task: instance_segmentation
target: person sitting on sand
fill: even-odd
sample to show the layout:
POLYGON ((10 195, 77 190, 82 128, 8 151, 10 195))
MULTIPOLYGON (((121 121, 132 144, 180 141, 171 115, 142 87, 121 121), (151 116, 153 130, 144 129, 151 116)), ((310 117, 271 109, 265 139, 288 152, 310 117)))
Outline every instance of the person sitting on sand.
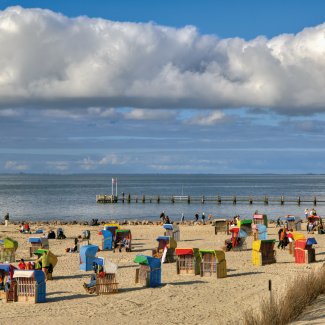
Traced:
POLYGON ((83 284, 83 286, 85 289, 87 293, 91 293, 91 294, 95 292, 96 282, 96 274, 92 274, 90 278, 90 280, 88 284, 86 283, 83 284))
POLYGON ((21 259, 19 265, 18 263, 18 268, 21 270, 26 270, 27 266, 24 260, 25 259, 21 259))
POLYGON ((28 222, 24 223, 23 230, 24 233, 30 233, 30 228, 28 223, 26 223, 28 222))

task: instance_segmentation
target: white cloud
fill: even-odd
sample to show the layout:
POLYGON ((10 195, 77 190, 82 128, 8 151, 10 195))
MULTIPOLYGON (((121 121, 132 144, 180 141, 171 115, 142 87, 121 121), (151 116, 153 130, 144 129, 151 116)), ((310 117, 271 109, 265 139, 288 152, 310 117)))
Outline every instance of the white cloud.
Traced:
POLYGON ((174 119, 176 115, 176 113, 170 110, 154 109, 134 109, 129 112, 125 114, 125 119, 136 120, 167 120, 174 119))
POLYGON ((122 161, 124 160, 120 160, 120 158, 115 154, 111 154, 107 155, 99 160, 98 164, 101 165, 118 165, 125 162, 122 161))
POLYGON ((91 170, 96 169, 98 163, 94 160, 93 160, 89 157, 85 158, 83 160, 79 161, 80 168, 86 170, 91 170))
MULTIPOLYGON (((219 39, 214 36, 200 35, 194 26, 188 26, 178 29, 161 26, 150 23, 125 23, 84 17, 70 18, 47 10, 12 7, 0 12, 0 105, 5 108, 32 105, 44 106, 48 108, 88 107, 189 108, 268 107, 286 114, 293 114, 323 111, 325 106, 325 24, 306 29, 295 35, 283 34, 268 40, 262 36, 248 42, 240 38, 219 39)), ((150 116, 135 110, 132 118, 150 116)), ((109 117, 114 111, 99 111, 109 117)), ((47 113, 58 117, 59 112, 51 111, 47 113)))
POLYGON ((221 122, 225 117, 225 114, 221 111, 215 111, 205 115, 204 114, 200 114, 184 121, 186 122, 184 123, 192 125, 211 126, 221 122))
POLYGON ((24 171, 30 168, 29 167, 26 163, 20 163, 16 161, 6 161, 4 168, 8 170, 20 171, 24 171))
POLYGON ((8 109, 4 109, 0 110, 0 117, 15 117, 20 116, 22 115, 22 111, 20 110, 9 108, 8 109))
POLYGON ((47 162, 47 165, 52 168, 56 170, 63 171, 68 170, 69 168, 69 162, 65 161, 51 161, 47 162))

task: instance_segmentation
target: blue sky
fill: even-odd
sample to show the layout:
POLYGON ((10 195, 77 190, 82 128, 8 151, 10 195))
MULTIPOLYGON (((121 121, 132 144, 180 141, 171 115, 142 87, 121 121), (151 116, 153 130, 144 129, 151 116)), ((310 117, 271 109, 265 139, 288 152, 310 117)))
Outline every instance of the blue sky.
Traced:
POLYGON ((323 173, 325 154, 324 144, 325 66, 325 3, 320 1, 63 1, 1 1, 0 9, 0 172, 9 173, 287 173, 323 173))

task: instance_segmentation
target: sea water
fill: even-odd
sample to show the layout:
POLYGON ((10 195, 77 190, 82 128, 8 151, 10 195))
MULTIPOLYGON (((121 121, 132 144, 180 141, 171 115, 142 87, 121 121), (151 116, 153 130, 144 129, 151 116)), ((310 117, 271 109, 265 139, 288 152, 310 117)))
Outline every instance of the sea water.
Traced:
MULTIPOLYGON (((311 208, 311 203, 299 205, 292 203, 263 205, 263 203, 249 205, 245 203, 239 203, 235 205, 228 203, 217 204, 208 202, 204 204, 198 203, 159 203, 138 203, 96 204, 96 194, 111 194, 112 188, 112 178, 117 178, 117 195, 122 193, 136 195, 140 198, 144 195, 157 195, 224 196, 231 195, 242 196, 256 195, 279 196, 325 196, 325 175, 159 175, 146 174, 142 175, 112 175, 108 174, 66 175, 31 175, 27 174, 11 175, 2 174, 0 178, 0 219, 9 211, 10 219, 23 220, 90 220, 95 217, 101 220, 114 219, 159 219, 159 215, 163 211, 168 214, 171 220, 180 220, 183 212, 186 220, 194 220, 195 213, 211 214, 215 217, 231 217, 238 214, 243 218, 251 218, 255 210, 266 214, 272 218, 289 214, 303 217, 305 207, 311 208)), ((316 207, 318 214, 325 214, 325 204, 321 204, 316 207)))

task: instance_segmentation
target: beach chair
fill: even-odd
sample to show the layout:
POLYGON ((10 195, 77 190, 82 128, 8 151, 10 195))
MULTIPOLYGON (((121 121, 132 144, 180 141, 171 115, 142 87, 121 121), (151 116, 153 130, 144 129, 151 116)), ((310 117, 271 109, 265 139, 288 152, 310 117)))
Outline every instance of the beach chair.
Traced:
POLYGON ((253 231, 253 236, 254 240, 266 240, 267 238, 267 227, 263 224, 254 224, 252 225, 253 231))
POLYGON ((118 293, 118 284, 116 281, 116 274, 114 273, 106 273, 102 274, 97 274, 96 277, 96 294, 99 295, 106 295, 111 294, 118 293))
POLYGON ((89 271, 93 270, 93 263, 101 262, 99 260, 96 256, 96 255, 98 251, 98 246, 94 245, 86 245, 81 247, 80 248, 80 254, 79 252, 80 260, 80 270, 85 271, 89 271))
POLYGON ((268 222, 267 215, 263 214, 255 214, 253 217, 253 223, 256 224, 263 224, 267 227, 268 226, 268 222))
POLYGON ((157 249, 153 249, 152 252, 152 256, 156 258, 159 258, 162 262, 163 263, 168 262, 166 263, 171 263, 175 261, 175 250, 177 246, 177 242, 171 237, 167 236, 158 236, 156 240, 158 241, 158 245, 157 249))
POLYGON ((132 235, 130 230, 128 229, 117 229, 115 232, 115 238, 113 250, 114 249, 118 247, 120 251, 124 246, 126 252, 131 252, 132 250, 132 235), (127 244, 124 243, 126 242, 127 244))
POLYGON ((229 228, 232 235, 231 239, 232 245, 231 250, 236 251, 248 250, 247 249, 247 245, 246 241, 247 233, 243 230, 238 227, 229 228))
POLYGON ((252 224, 252 220, 250 219, 244 219, 242 220, 238 220, 237 225, 239 228, 246 232, 247 235, 250 236, 253 234, 252 224))
POLYGON ((28 240, 29 244, 30 242, 29 253, 30 257, 32 257, 35 251, 39 249, 49 249, 49 242, 47 238, 40 237, 42 238, 36 237, 30 237, 28 240))
POLYGON ((45 275, 43 271, 37 270, 15 270, 13 277, 16 280, 17 284, 16 288, 17 292, 17 302, 32 303, 41 303, 46 302, 46 286, 45 275))
POLYGON ((224 251, 218 250, 212 250, 200 249, 199 251, 201 259, 201 276, 211 276, 215 274, 218 278, 223 278, 227 276, 227 271, 225 255, 224 251))
POLYGON ((137 255, 134 260, 134 262, 139 264, 139 268, 136 269, 135 283, 137 284, 138 283, 146 287, 157 287, 161 285, 161 263, 160 259, 148 256, 142 255, 137 255))
POLYGON ((229 229, 229 222, 225 219, 216 219, 212 221, 212 226, 214 226, 215 230, 215 235, 216 235, 221 232, 223 232, 227 234, 228 235, 230 234, 229 229))
POLYGON ((201 259, 200 255, 199 250, 198 248, 176 248, 175 251, 176 257, 177 255, 176 266, 177 274, 182 274, 199 275, 201 270, 201 259))
MULTIPOLYGON (((106 230, 102 229, 98 234, 102 236, 102 250, 111 250, 113 249, 114 237, 113 232, 110 230, 106 230)), ((115 234, 115 231, 114 232, 115 234)))
POLYGON ((300 264, 307 264, 312 263, 316 261, 315 254, 315 250, 312 245, 317 244, 317 243, 316 239, 312 237, 313 238, 303 239, 299 239, 295 241, 294 256, 295 254, 295 263, 300 264))
POLYGON ((180 241, 180 233, 179 226, 175 224, 164 224, 163 227, 165 230, 164 236, 168 236, 173 238, 176 241, 180 241))
POLYGON ((275 240, 271 239, 273 240, 259 240, 253 241, 252 248, 252 264, 257 266, 261 266, 269 264, 276 263, 275 253, 276 253, 274 249, 275 241, 275 240))
POLYGON ((15 254, 18 247, 18 242, 8 237, 7 237, 0 241, 0 262, 6 262, 10 263, 15 262, 15 254))
POLYGON ((15 290, 16 282, 13 278, 14 271, 18 268, 8 263, 3 263, 1 264, 0 265, 0 276, 3 282, 1 282, 0 289, 0 299, 2 299, 4 303, 5 302, 12 302, 17 301, 17 295, 15 290), (6 281, 8 278, 11 279, 10 283, 9 290, 7 290, 6 281))

